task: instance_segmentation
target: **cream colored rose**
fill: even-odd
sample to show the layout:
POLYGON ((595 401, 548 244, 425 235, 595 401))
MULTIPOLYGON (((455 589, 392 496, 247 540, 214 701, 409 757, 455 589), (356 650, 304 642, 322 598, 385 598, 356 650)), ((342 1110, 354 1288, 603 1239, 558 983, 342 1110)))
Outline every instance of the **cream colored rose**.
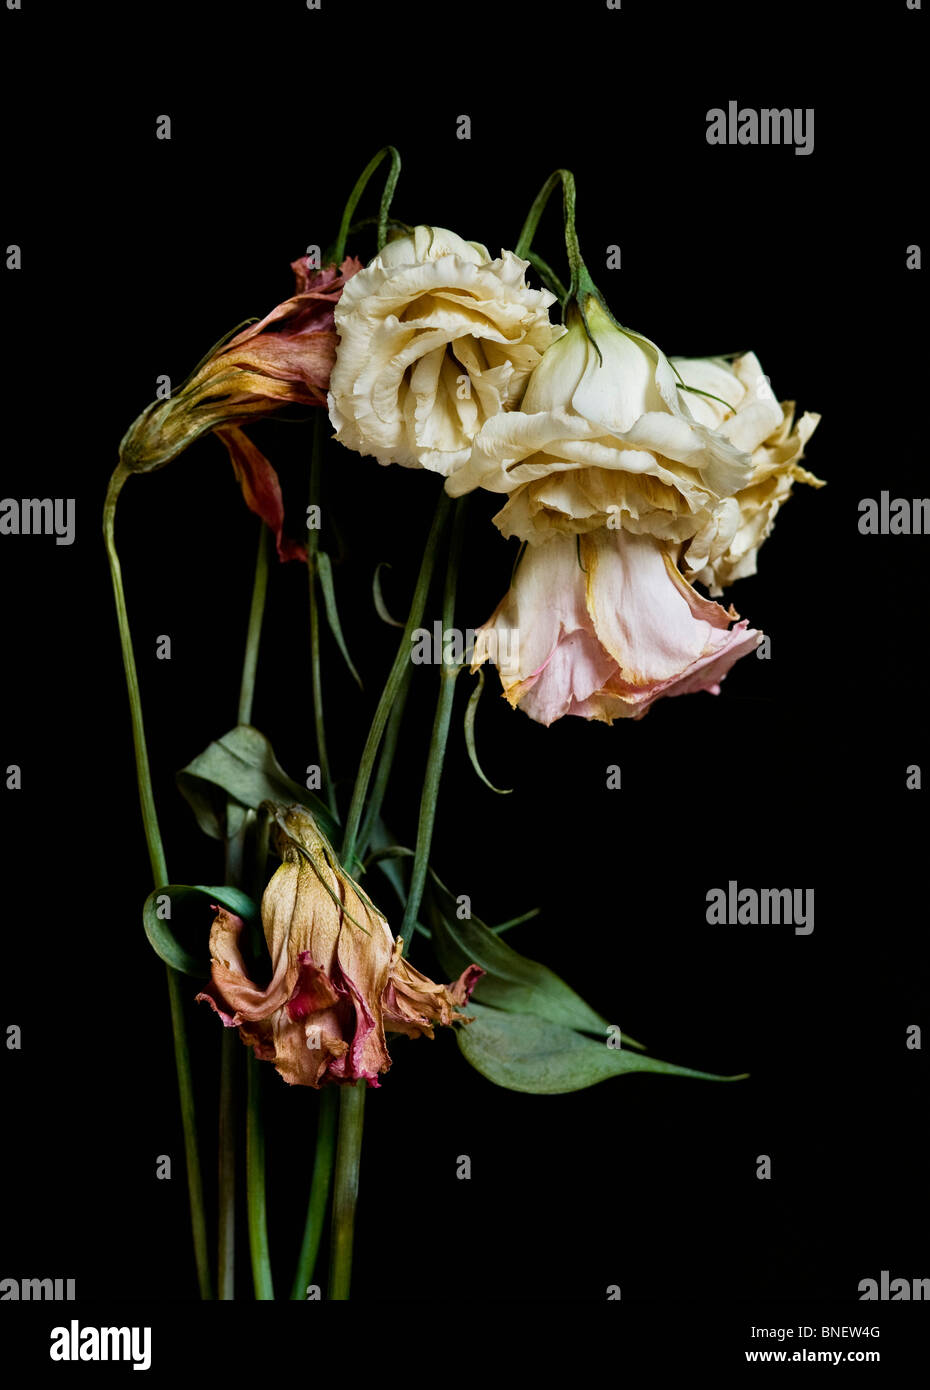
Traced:
POLYGON ((426 468, 448 477, 469 459, 475 435, 489 419, 516 406, 545 349, 565 330, 549 323, 548 308, 556 299, 549 291, 529 289, 524 280, 529 263, 506 251, 493 261, 485 247, 440 228, 417 226, 412 235, 393 242, 349 282, 336 308, 335 320, 339 341, 328 397, 330 417, 338 439, 349 448, 387 463, 426 468))
POLYGON ((753 466, 745 449, 696 417, 668 359, 650 340, 617 326, 593 295, 584 305, 589 333, 577 311, 567 333, 548 350, 529 382, 519 411, 493 417, 481 428, 470 459, 446 484, 454 496, 478 486, 512 496, 494 520, 504 534, 538 543, 557 533, 572 535, 608 528, 649 535, 680 545, 707 524, 721 500, 747 484, 753 466))
POLYGON ((821 417, 807 412, 795 423, 793 402, 778 402, 755 355, 748 352, 731 363, 722 359, 671 359, 685 385, 696 389, 687 392, 694 416, 751 454, 753 471, 745 486, 717 506, 687 547, 682 562, 687 577, 707 585, 714 596, 735 581, 756 573, 758 549, 770 533, 780 507, 791 494, 794 481, 820 488, 825 483, 799 465, 806 445, 821 417))

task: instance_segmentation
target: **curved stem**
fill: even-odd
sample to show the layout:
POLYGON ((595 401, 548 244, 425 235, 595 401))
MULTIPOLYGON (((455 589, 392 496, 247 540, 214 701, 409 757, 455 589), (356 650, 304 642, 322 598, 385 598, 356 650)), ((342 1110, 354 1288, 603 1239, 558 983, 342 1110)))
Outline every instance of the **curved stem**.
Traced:
MULTIPOLYGON (((411 880, 400 933, 403 938, 405 954, 416 930, 418 914, 425 886, 440 783, 455 692, 455 681, 461 666, 447 660, 444 646, 440 671, 440 685, 422 792, 411 880)), ((466 497, 456 504, 444 591, 442 614, 443 643, 453 626, 456 588, 464 531, 466 497)))
POLYGON ((270 1265, 265 1194, 265 1145, 261 1114, 261 1065, 250 1048, 247 1064, 248 1081, 246 1147, 248 1224, 253 1278, 256 1300, 265 1301, 273 1300, 274 1296, 270 1265))
POLYGON ((395 147, 389 145, 382 148, 368 163, 356 183, 345 206, 333 254, 333 263, 340 265, 345 255, 346 242, 353 213, 370 179, 385 157, 390 156, 391 165, 382 195, 378 220, 378 252, 382 249, 386 240, 389 211, 401 166, 400 156, 395 147))
POLYGON ((587 273, 580 251, 575 224, 576 188, 573 174, 568 169, 558 169, 549 176, 533 203, 522 228, 514 253, 523 258, 528 258, 538 224, 551 194, 561 180, 562 185, 565 246, 571 277, 569 288, 563 298, 563 305, 586 286, 587 273))
POLYGON ((388 718, 401 689, 406 669, 410 662, 412 633, 421 623, 440 538, 451 504, 444 490, 440 495, 427 541, 406 624, 390 671, 375 712, 360 762, 346 824, 341 856, 343 864, 352 873, 351 862, 356 856, 358 831, 375 759, 388 718))
MULTIPOLYGON (((130 706, 138 787, 146 840, 155 887, 159 888, 169 883, 169 878, 154 800, 142 712, 140 691, 119 560, 115 542, 115 517, 117 501, 130 470, 119 464, 111 477, 105 501, 103 527, 118 620, 123 662, 130 706)), ((166 967, 174 1049, 185 1151, 194 1252, 201 1299, 211 1299, 212 1293, 207 1246, 207 1235, 187 1033, 179 977, 170 967, 166 967)))
POLYGON ((322 1091, 319 1102, 318 1121, 311 1192, 302 1244, 291 1294, 291 1300, 306 1300, 308 1286, 313 1279, 332 1184, 336 1138, 338 1095, 336 1087, 330 1086, 322 1091))
POLYGON ((342 1086, 339 1095, 339 1122, 336 1155, 336 1176, 333 1203, 329 1300, 348 1300, 350 1291, 355 1217, 357 1199, 365 1098, 367 1083, 358 1082, 353 1086, 342 1086))
POLYGON ((138 788, 147 847, 155 886, 160 887, 169 882, 165 857, 154 799, 141 704, 141 697, 128 618, 120 564, 115 544, 115 517, 117 502, 124 483, 131 473, 121 463, 111 476, 104 508, 104 533, 116 606, 125 676, 130 706, 138 788))

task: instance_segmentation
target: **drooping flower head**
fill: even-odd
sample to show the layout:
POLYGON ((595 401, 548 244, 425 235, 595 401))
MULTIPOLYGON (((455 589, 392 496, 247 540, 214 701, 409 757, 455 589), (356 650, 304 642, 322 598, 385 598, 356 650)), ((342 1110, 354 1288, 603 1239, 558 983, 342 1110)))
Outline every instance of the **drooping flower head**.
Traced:
POLYGON ((762 637, 743 620, 730 627, 738 614, 700 596, 680 574, 662 544, 653 537, 603 528, 576 538, 557 535, 524 551, 508 594, 477 635, 472 667, 490 659, 497 663, 506 699, 545 726, 569 714, 613 724, 614 718, 641 718, 660 696, 706 691, 716 694, 727 671, 742 656, 754 649, 762 637))
POLYGON ((570 535, 593 531, 608 524, 677 544, 694 535, 720 500, 748 483, 752 466, 748 453, 694 416, 671 363, 650 339, 618 326, 595 293, 568 307, 568 331, 548 349, 529 381, 519 410, 488 420, 478 434, 469 461, 448 480, 445 490, 456 496, 479 487, 511 496, 494 520, 503 534, 538 544, 554 533, 570 535))
POLYGON ((334 310, 347 282, 362 266, 351 256, 340 265, 313 270, 306 256, 291 264, 296 278, 296 293, 260 320, 213 349, 174 396, 153 402, 132 424, 120 444, 120 462, 130 471, 149 472, 166 465, 203 433, 214 430, 227 448, 247 505, 274 530, 281 559, 305 558, 304 548, 282 537, 283 505, 279 480, 272 466, 239 427, 288 405, 324 406, 336 349, 334 310))
POLYGON ((334 315, 340 340, 330 385, 329 410, 337 438, 351 450, 376 457, 380 463, 426 468, 448 477, 469 460, 474 437, 486 421, 518 405, 529 376, 563 328, 549 323, 548 311, 556 297, 548 291, 529 288, 524 280, 529 263, 506 250, 494 261, 485 247, 439 227, 417 226, 411 235, 393 241, 347 286, 334 315))
POLYGON ((272 1061, 286 1082, 314 1086, 363 1080, 376 1087, 391 1063, 385 1040, 386 1031, 433 1038, 433 1025, 470 1021, 457 1010, 467 1001, 482 971, 473 965, 449 986, 435 983, 402 958, 402 939, 395 940, 386 920, 340 864, 328 842, 305 807, 275 807, 274 843, 283 860, 264 892, 261 911, 266 944, 271 957, 272 979, 264 989, 249 978, 243 955, 243 920, 220 907, 209 936, 212 964, 211 984, 197 999, 208 1001, 228 1027, 239 1027, 241 1037, 261 1059, 272 1061))

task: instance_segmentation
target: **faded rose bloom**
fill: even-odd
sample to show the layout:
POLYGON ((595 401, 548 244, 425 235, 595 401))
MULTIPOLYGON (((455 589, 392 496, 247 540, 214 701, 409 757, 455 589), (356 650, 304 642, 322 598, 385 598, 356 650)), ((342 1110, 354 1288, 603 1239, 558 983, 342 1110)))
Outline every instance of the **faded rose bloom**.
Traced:
POLYGON ((518 405, 531 372, 563 329, 549 323, 548 310, 556 299, 549 291, 527 288, 525 276, 529 263, 506 251, 493 261, 484 245, 466 241, 442 227, 417 226, 412 235, 392 241, 348 286, 334 315, 340 342, 330 384, 329 409, 337 439, 355 452, 376 457, 380 463, 426 468, 447 477, 468 461, 474 437, 487 420, 518 405))
POLYGON ((795 402, 778 402, 755 354, 747 353, 734 360, 677 358, 672 360, 686 386, 698 389, 687 392, 693 416, 751 455, 753 471, 745 484, 731 497, 720 502, 685 550, 682 563, 686 576, 707 585, 714 596, 734 581, 756 573, 758 549, 771 532, 778 510, 791 494, 795 481, 821 488, 825 483, 800 465, 805 446, 819 422, 820 415, 806 412, 795 424, 795 402))
POLYGON ((593 532, 609 524, 676 544, 689 540, 706 522, 719 502, 748 483, 752 466, 749 454, 721 432, 708 427, 691 411, 692 395, 681 392, 673 366, 657 346, 639 334, 619 327, 593 293, 583 300, 587 329, 578 303, 569 307, 568 331, 548 349, 530 379, 519 409, 487 420, 476 437, 469 460, 447 482, 446 491, 457 496, 478 487, 511 496, 494 520, 503 533, 538 545, 552 536, 593 532))
POLYGON ((471 1021, 456 1010, 467 1001, 482 970, 472 965, 450 986, 435 983, 401 958, 402 939, 394 939, 387 922, 343 868, 305 807, 278 808, 275 843, 283 861, 264 892, 261 911, 266 942, 272 961, 272 979, 264 989, 249 978, 241 953, 242 919, 219 907, 210 935, 212 970, 210 987, 196 998, 209 1002, 227 1027, 238 1027, 242 1038, 260 1059, 272 1061, 285 1082, 313 1086, 366 1080, 375 1088, 391 1063, 385 1040, 386 1031, 433 1038, 433 1025, 471 1021))
POLYGON ((616 718, 641 718, 658 697, 706 690, 716 694, 729 668, 757 645, 762 636, 743 620, 730 627, 738 614, 700 596, 678 571, 661 544, 654 537, 605 528, 579 537, 556 536, 523 552, 509 593, 477 636, 471 669, 490 659, 498 665, 506 699, 545 726, 568 714, 609 723, 616 718))
POLYGON ((314 271, 305 256, 291 264, 296 278, 296 294, 270 312, 262 321, 249 326, 212 351, 173 397, 153 402, 132 424, 120 444, 120 462, 131 471, 149 472, 164 466, 206 431, 215 431, 228 450, 247 505, 267 523, 275 535, 280 559, 306 558, 303 547, 282 538, 283 508, 280 485, 274 468, 238 426, 290 405, 324 406, 337 344, 333 312, 348 279, 361 269, 361 262, 349 256, 341 265, 314 271))

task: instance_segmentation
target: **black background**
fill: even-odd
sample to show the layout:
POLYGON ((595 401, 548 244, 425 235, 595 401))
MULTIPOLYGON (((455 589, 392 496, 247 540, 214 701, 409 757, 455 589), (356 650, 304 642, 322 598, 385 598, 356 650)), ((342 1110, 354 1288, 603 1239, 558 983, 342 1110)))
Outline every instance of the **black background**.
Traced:
MULTIPOLYGON (((498 1090, 467 1066, 448 1032, 431 1044, 395 1041, 393 1070, 368 1097, 354 1288, 356 1298, 602 1301, 613 1283, 628 1301, 854 1299, 862 1277, 930 1277, 925 1230, 925 1054, 905 1049, 905 1028, 927 1023, 924 794, 905 790, 906 765, 926 763, 924 537, 860 537, 859 499, 925 493, 924 273, 905 270, 906 247, 923 239, 915 204, 924 16, 897 2, 865 11, 798 5, 516 7, 302 4, 96 6, 85 15, 28 1, 3 17, 9 73, 4 242, 22 244, 23 270, 5 273, 5 496, 76 497, 77 543, 3 537, 5 655, 0 763, 23 765, 23 790, 2 792, 5 887, 2 1018, 23 1028, 22 1051, 5 1051, 3 1275, 76 1277, 79 1298, 189 1300, 196 1296, 164 979, 139 924, 149 874, 136 796, 129 721, 99 515, 120 437, 165 372, 177 382, 224 331, 290 295, 290 260, 333 237, 345 198, 369 155, 390 140, 404 159, 393 212, 511 248, 539 184, 560 164, 576 172, 581 249, 617 316, 677 355, 755 350, 777 393, 823 415, 806 460, 829 487, 797 490, 761 553, 760 573, 726 594, 772 641, 772 660, 739 662, 719 695, 661 701, 641 723, 536 725, 487 691, 478 715, 479 752, 491 779, 516 791, 498 798, 478 782, 465 757, 459 692, 431 857, 444 879, 490 922, 540 905, 545 915, 511 933, 513 946, 553 967, 596 1008, 667 1060, 752 1079, 729 1087, 646 1075, 549 1098, 498 1090), (816 930, 708 927, 704 894, 733 877, 742 885, 815 888, 816 930), (733 98, 745 106, 815 107, 815 151, 707 146, 705 112, 733 98), (160 1153, 174 1156, 174 1180, 155 1180, 160 1153), (172 141, 154 139, 158 115, 172 116, 172 141), (622 791, 605 790, 609 763, 622 766, 622 791), (455 1179, 457 1155, 472 1156, 472 1181, 455 1179), (603 268, 611 243, 622 246, 623 270, 603 268), (759 1154, 772 1156, 773 1180, 756 1180, 759 1154), (455 138, 460 113, 472 116, 472 140, 455 138)), ((209 436, 159 474, 129 481, 117 525, 171 879, 219 882, 222 848, 201 836, 173 785, 174 772, 234 722, 256 536, 222 448, 209 436), (172 636, 171 662, 154 659, 157 635, 172 636)), ((387 605, 403 613, 438 488, 431 474, 388 468, 331 446, 326 459, 324 544, 334 552, 343 628, 367 688, 359 695, 327 635, 324 652, 329 743, 344 797, 397 636, 372 611, 371 572, 384 559, 387 605)), ((294 563, 273 571, 254 718, 295 778, 314 760, 305 571, 294 563)), ((284 1297, 304 1221, 316 1099, 267 1072, 272 1255, 284 1297)), ((515 551, 490 524, 497 499, 472 497, 457 622, 477 627, 505 592, 515 551)), ((436 674, 418 671, 387 811, 399 839, 412 843, 436 674)), ((310 429, 269 421, 253 431, 280 471, 293 534, 303 517, 310 429)), ((190 1007, 208 1194, 220 1036, 214 1015, 190 1007)), ((560 218, 553 202, 535 244, 560 269, 560 218)), ((243 1222, 239 1297, 251 1298, 243 1222)))

